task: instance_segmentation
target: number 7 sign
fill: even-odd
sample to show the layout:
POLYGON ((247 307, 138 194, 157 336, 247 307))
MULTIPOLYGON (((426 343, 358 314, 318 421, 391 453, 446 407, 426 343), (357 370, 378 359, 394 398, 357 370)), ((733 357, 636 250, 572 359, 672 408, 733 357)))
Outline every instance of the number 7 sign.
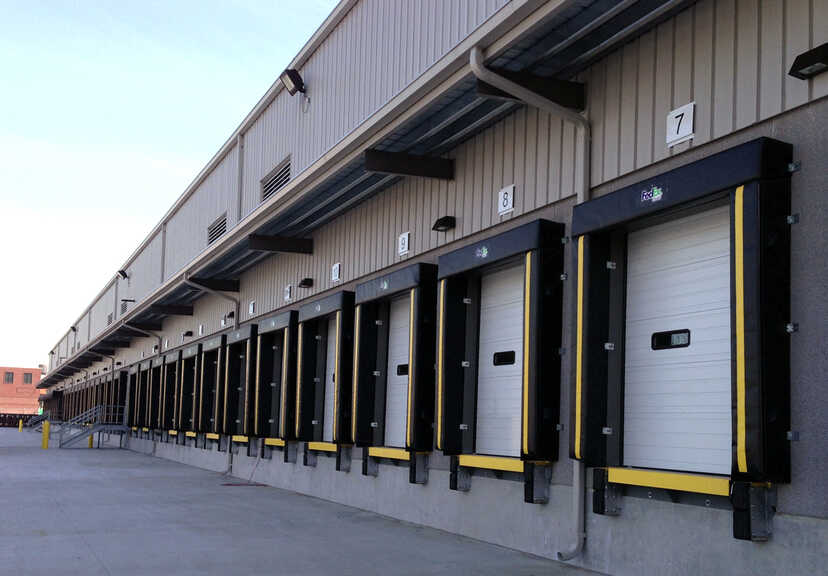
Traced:
POLYGON ((695 102, 691 102, 681 107, 673 110, 668 114, 666 124, 666 144, 671 147, 677 144, 693 138, 694 134, 694 114, 695 102))

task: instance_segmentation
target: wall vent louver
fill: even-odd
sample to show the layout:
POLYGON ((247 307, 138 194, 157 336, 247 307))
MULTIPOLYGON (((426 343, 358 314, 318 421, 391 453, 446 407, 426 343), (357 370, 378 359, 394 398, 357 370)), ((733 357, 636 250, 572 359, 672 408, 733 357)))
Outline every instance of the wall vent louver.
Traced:
POLYGON ((128 306, 128 304, 126 301, 122 301, 120 307, 120 311, 121 315, 125 314, 127 310, 128 306))
POLYGON ((261 181, 262 192, 261 193, 261 202, 265 201, 282 188, 290 181, 291 173, 291 167, 290 156, 284 160, 261 181))
POLYGON ((107 317, 107 326, 111 325, 113 321, 113 313, 109 313, 107 317))
POLYGON ((225 213, 210 225, 207 230, 207 244, 210 245, 225 233, 227 229, 227 217, 225 213))

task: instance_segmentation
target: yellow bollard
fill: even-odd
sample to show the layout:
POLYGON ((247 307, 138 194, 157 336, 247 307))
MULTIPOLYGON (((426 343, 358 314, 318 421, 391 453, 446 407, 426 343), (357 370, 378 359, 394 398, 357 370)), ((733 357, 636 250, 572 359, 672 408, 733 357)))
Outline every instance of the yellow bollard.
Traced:
POLYGON ((42 449, 48 449, 49 444, 50 428, 50 422, 48 421, 44 421, 42 429, 42 449))
POLYGON ((18 428, 18 429, 21 433, 23 429, 23 420, 21 419, 19 419, 18 428))
POLYGON ((94 434, 93 434, 89 436, 88 441, 88 448, 93 448, 93 446, 94 434))

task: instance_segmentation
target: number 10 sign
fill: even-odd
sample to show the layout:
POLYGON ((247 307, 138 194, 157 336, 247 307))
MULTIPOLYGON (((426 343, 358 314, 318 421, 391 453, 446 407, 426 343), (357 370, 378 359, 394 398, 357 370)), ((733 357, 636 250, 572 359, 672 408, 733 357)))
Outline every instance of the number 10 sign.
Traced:
POLYGON ((666 130, 666 144, 671 147, 677 144, 693 138, 694 134, 694 114, 695 102, 691 102, 681 107, 673 110, 667 115, 666 130))

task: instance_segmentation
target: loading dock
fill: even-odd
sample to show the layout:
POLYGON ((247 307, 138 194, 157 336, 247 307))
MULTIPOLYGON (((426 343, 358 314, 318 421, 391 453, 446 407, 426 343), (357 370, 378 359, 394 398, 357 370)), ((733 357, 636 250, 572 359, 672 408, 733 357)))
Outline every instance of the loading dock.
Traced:
MULTIPOLYGON (((295 387, 289 384, 295 382, 296 362, 298 311, 290 310, 261 320, 258 324, 253 415, 253 435, 265 438, 265 446, 284 446, 286 441, 295 438, 294 414, 295 410, 295 387)), ((288 451, 284 450, 287 458, 288 451)))
POLYGON ((446 254, 439 257, 438 396, 438 448, 452 456, 451 489, 468 489, 468 469, 483 468, 505 471, 523 472, 526 486, 525 501, 544 502, 547 468, 535 464, 545 464, 557 458, 558 391, 560 386, 560 358, 563 248, 563 225, 547 221, 537 220, 446 254))
POLYGON ((151 360, 151 367, 149 371, 149 376, 147 412, 147 422, 146 426, 150 431, 155 430, 159 431, 162 429, 160 409, 161 408, 163 377, 164 373, 163 369, 164 359, 161 355, 151 360))
POLYGON ((221 433, 232 436, 234 440, 246 441, 249 432, 250 412, 249 391, 254 367, 255 353, 255 340, 257 333, 257 324, 249 324, 228 334, 226 347, 224 381, 224 403, 222 409, 222 417, 221 433))
POLYGON ((138 399, 140 396, 138 390, 138 365, 134 364, 128 368, 128 403, 129 405, 127 411, 128 414, 127 425, 133 428, 139 426, 137 417, 138 413, 138 399))
POLYGON ((436 266, 421 263, 409 266, 356 286, 354 383, 352 415, 352 434, 356 445, 365 448, 363 456, 363 474, 376 474, 376 467, 370 465, 370 457, 409 461, 411 482, 425 482, 424 459, 417 456, 433 448, 434 384, 435 380, 434 361, 436 322, 436 266))
POLYGON ((176 424, 175 411, 177 407, 176 399, 178 394, 178 379, 180 355, 180 351, 168 353, 164 356, 162 394, 162 402, 160 418, 161 422, 160 427, 163 431, 168 431, 176 429, 176 424))
POLYGON ((177 407, 175 428, 180 431, 196 432, 195 420, 196 408, 196 385, 199 373, 201 353, 201 344, 194 344, 183 349, 181 353, 181 361, 180 392, 177 398, 177 407))
MULTIPOLYGON (((296 437, 309 443, 307 447, 310 451, 333 452, 337 453, 337 469, 343 469, 341 445, 351 443, 351 389, 353 354, 354 302, 354 292, 342 291, 325 298, 303 305, 299 310, 298 323, 296 437)), ((312 463, 312 457, 305 463, 312 463)))
MULTIPOLYGON (((723 481, 730 481, 734 514, 733 535, 741 539, 767 539, 765 524, 749 511, 768 510, 770 484, 789 482, 789 337, 785 328, 789 321, 790 214, 790 145, 762 137, 575 207, 572 232, 577 238, 577 355, 573 407, 572 456, 596 468, 595 483, 651 486, 663 479, 665 489, 718 494, 723 481)), ((598 501, 597 512, 605 510, 604 503, 598 501)))
POLYGON ((220 376, 223 374, 224 350, 226 342, 226 334, 221 334, 205 341, 202 346, 202 357, 199 386, 197 397, 197 432, 208 434, 219 434, 219 408, 222 399, 223 389, 219 384, 222 380, 220 376))

